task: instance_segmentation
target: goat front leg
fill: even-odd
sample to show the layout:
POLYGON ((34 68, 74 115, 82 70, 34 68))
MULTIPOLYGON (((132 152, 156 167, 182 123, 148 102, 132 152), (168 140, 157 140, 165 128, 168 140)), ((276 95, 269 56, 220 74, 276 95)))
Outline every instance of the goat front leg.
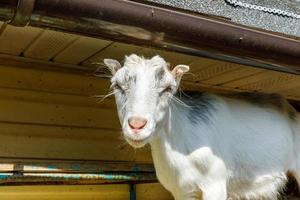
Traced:
POLYGON ((199 188, 194 190, 193 191, 180 196, 181 197, 174 198, 177 200, 226 200, 227 198, 226 180, 222 181, 220 181, 213 183, 212 183, 204 189, 199 188))
POLYGON ((183 194, 182 194, 179 196, 175 197, 175 200, 203 200, 203 194, 201 190, 202 189, 199 189, 195 190, 191 192, 183 194))
POLYGON ((216 183, 211 183, 207 188, 203 190, 203 198, 200 200, 225 200, 227 199, 227 195, 226 180, 221 180, 223 181, 214 182, 216 183))

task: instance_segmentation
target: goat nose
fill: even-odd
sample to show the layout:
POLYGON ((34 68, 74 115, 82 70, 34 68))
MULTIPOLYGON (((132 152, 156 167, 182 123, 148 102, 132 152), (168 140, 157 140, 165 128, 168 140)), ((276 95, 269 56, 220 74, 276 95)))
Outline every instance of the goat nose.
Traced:
POLYGON ((129 117, 128 123, 130 127, 135 133, 139 132, 142 128, 144 128, 147 123, 147 120, 145 118, 135 117, 131 117, 130 119, 129 117))

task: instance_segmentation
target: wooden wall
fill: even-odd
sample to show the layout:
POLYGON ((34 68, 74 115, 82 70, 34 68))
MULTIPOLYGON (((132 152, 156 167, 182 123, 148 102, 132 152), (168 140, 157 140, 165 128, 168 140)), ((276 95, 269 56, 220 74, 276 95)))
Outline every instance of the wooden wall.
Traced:
MULTIPOLYGON (((108 99, 100 103, 91 96, 99 94, 106 94, 109 87, 108 79, 102 79, 86 73, 74 73, 44 69, 36 63, 31 63, 32 67, 23 67, 0 64, 0 142, 0 158, 31 159, 92 160, 129 161, 140 163, 152 163, 149 148, 134 150, 122 140, 119 123, 116 113, 113 99, 108 99)), ((129 192, 128 185, 122 185, 65 186, 0 186, 0 199, 6 199, 83 199, 128 199, 129 192)), ((137 186, 137 199, 151 199, 154 195, 158 195, 156 199, 171 199, 170 195, 158 184, 146 184, 137 186)))
MULTIPOLYGON (((53 185, 49 186, 6 186, 0 187, 0 199, 11 200, 129 200, 129 186, 126 184, 118 184, 116 185, 93 185, 71 186, 57 186, 53 185)), ((169 194, 164 191, 162 187, 158 184, 138 184, 136 190, 137 190, 136 197, 139 200, 170 200, 172 199, 169 194)))

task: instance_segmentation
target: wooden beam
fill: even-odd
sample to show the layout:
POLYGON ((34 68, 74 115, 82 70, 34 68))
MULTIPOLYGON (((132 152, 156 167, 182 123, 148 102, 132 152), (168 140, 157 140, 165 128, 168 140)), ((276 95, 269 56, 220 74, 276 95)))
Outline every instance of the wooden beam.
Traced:
POLYGON ((11 172, 18 173, 92 173, 115 172, 142 172, 155 173, 155 170, 152 164, 124 161, 119 161, 87 160, 70 160, 34 159, 15 159, 1 158, 0 156, 0 173, 7 173, 11 172))
POLYGON ((156 199, 159 200, 163 199, 168 200, 172 200, 173 198, 170 193, 163 188, 159 183, 142 183, 136 185, 136 196, 138 200, 152 200, 156 199))
POLYGON ((79 74, 86 73, 90 73, 94 72, 97 67, 98 66, 89 67, 89 68, 76 65, 72 64, 60 63, 51 61, 34 59, 32 58, 26 58, 22 56, 16 56, 0 53, 0 61, 1 65, 13 67, 24 68, 36 69, 40 69, 48 71, 56 71, 72 73, 79 74))
POLYGON ((46 186, 4 186, 0 187, 0 199, 19 200, 42 200, 40 199, 47 200, 79 200, 83 199, 88 200, 121 200, 129 199, 129 186, 126 184, 115 184, 113 185, 95 185, 59 186, 52 185, 46 186))
POLYGON ((108 79, 99 78, 90 74, 83 73, 79 74, 69 73, 57 71, 49 71, 41 69, 23 68, 10 67, 6 65, 0 64, 0 87, 9 88, 13 88, 33 90, 52 92, 55 93, 72 94, 89 96, 101 94, 107 94, 109 90, 110 83, 108 79))
POLYGON ((56 93, 44 91, 26 89, 10 88, 6 88, 0 87, 0 99, 7 100, 30 102, 34 103, 34 102, 47 104, 62 105, 76 106, 83 107, 100 108, 111 109, 115 109, 115 101, 113 97, 103 99, 99 97, 97 98, 93 96, 70 94, 56 93))
POLYGON ((119 161, 126 161, 144 163, 152 163, 152 161, 149 147, 138 149, 134 149, 127 144, 122 138, 121 131, 106 129, 61 126, 43 125, 16 123, 0 123, 0 140, 4 142, 0 146, 1 158, 17 158, 26 159, 24 158, 41 159, 57 159, 64 160, 68 159, 85 160, 96 160, 119 161))
POLYGON ((77 39, 80 37, 72 34, 58 32, 49 30, 45 30, 40 36, 33 41, 23 53, 24 56, 26 57, 43 60, 49 60, 53 58, 77 39))
POLYGON ((62 126, 82 127, 93 128, 98 128, 115 129, 119 130, 120 126, 117 115, 116 110, 111 109, 107 109, 99 107, 89 107, 75 106, 60 104, 51 104, 36 102, 31 102, 10 100, 0 99, 0 121, 3 122, 15 123, 34 124, 62 126))
MULTIPOLYGON (((56 200, 97 200, 129 200, 129 184, 112 184, 110 185, 66 185, 62 186, 52 185, 42 186, 38 185, 24 186, 0 186, 0 199, 15 200, 56 200)), ((137 200, 173 200, 172 196, 158 183, 149 183, 145 184, 137 184, 136 187, 137 196, 137 200)))

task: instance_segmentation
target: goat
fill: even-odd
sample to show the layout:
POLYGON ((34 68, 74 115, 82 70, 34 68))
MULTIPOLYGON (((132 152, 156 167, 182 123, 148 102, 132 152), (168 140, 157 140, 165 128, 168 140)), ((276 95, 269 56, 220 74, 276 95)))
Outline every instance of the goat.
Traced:
POLYGON ((176 95, 181 78, 190 68, 186 65, 178 65, 171 71, 163 58, 158 55, 148 59, 133 54, 125 57, 123 67, 117 60, 109 59, 104 59, 104 63, 112 72, 111 85, 114 91, 118 112, 125 140, 135 148, 142 147, 149 142, 158 179, 167 190, 171 192, 176 200, 191 200, 195 199, 212 200, 239 199, 265 199, 275 200, 287 181, 287 172, 291 173, 299 185, 300 181, 300 124, 299 115, 284 99, 277 95, 247 94, 224 96, 207 93, 192 93, 180 99, 176 95))

